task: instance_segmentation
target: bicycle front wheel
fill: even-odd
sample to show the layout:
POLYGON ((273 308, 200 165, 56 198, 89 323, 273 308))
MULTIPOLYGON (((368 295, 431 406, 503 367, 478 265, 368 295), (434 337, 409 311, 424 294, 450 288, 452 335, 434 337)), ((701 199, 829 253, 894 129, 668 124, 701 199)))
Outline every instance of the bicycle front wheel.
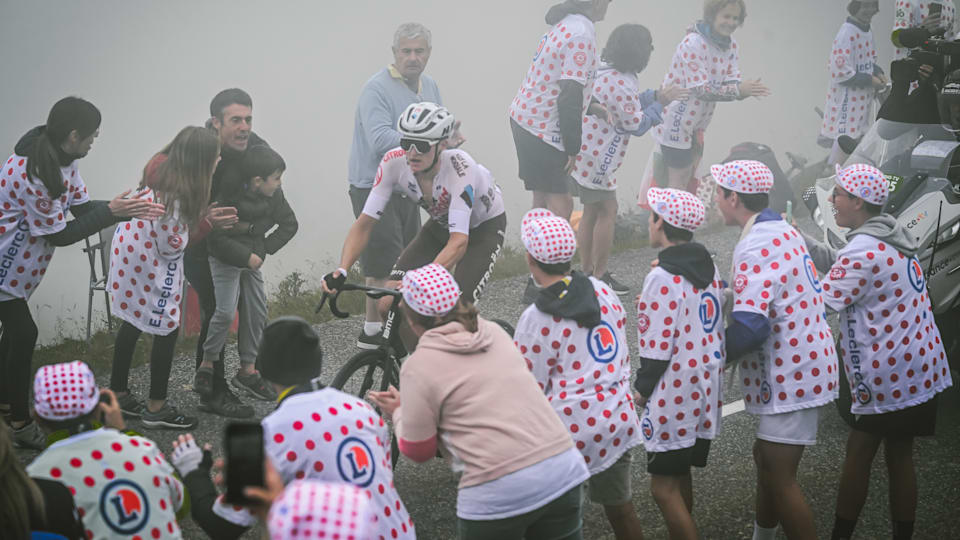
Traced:
MULTIPOLYGON (((354 356, 337 372, 331 384, 333 388, 358 397, 364 399, 368 390, 375 390, 384 391, 391 385, 399 387, 399 374, 397 368, 396 361, 383 350, 378 349, 361 352, 354 356)), ((399 450, 396 436, 394 435, 392 422, 387 421, 391 442, 391 465, 395 470, 399 457, 399 450)), ((380 414, 380 409, 375 407, 376 412, 380 414)))

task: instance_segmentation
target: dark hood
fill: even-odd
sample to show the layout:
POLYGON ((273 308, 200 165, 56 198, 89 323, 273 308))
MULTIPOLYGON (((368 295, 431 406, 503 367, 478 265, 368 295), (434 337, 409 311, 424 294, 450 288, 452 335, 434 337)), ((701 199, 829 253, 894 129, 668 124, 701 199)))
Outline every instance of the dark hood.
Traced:
POLYGON ((573 320, 587 328, 592 328, 601 322, 601 309, 592 282, 584 274, 575 271, 562 280, 540 291, 535 302, 536 307, 547 314, 573 320))
POLYGON ((690 29, 688 29, 688 33, 698 33, 722 50, 728 50, 731 46, 732 42, 732 38, 728 36, 721 36, 716 34, 712 29, 710 25, 703 21, 699 21, 690 29))
POLYGON ((709 253, 705 247, 698 243, 693 242, 669 247, 659 253, 659 266, 671 274, 681 276, 689 281, 698 289, 705 289, 713 282, 715 275, 715 266, 709 253))
MULTIPOLYGON (((46 129, 45 125, 40 125, 31 129, 22 136, 16 144, 14 151, 16 155, 23 156, 29 156, 38 139, 45 133, 46 129)), ((57 145, 54 150, 57 152, 59 165, 64 168, 69 165, 74 161, 82 157, 78 155, 69 154, 65 152, 57 145)))

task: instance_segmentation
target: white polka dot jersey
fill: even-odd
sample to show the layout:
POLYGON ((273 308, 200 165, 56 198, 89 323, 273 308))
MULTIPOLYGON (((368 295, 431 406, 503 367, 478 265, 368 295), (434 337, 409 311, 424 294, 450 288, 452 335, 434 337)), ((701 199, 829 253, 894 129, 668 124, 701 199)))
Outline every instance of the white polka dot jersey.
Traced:
MULTIPOLYGON (((111 260, 107 285, 110 293, 112 311, 115 315, 144 332, 155 335, 166 335, 178 328, 180 319, 180 305, 183 283, 183 254, 189 239, 187 227, 180 219, 178 208, 174 208, 170 213, 154 221, 150 221, 134 218, 117 226, 111 245, 111 260)), ((145 200, 156 202, 156 193, 147 187, 134 194, 145 200)))
POLYGON ((829 307, 840 312, 840 353, 850 386, 853 414, 878 414, 906 408, 926 402, 953 384, 939 330, 934 322, 922 267, 916 258, 905 256, 888 243, 865 234, 858 234, 837 253, 837 260, 823 282, 823 297, 829 307))
POLYGON ((628 449, 641 444, 638 421, 630 387, 631 371, 629 350, 625 332, 626 314, 619 300, 605 283, 590 277, 601 309, 601 323, 593 328, 587 328, 572 320, 550 315, 541 311, 533 304, 526 309, 517 323, 515 341, 539 385, 569 431, 592 476, 613 465, 628 449))
POLYGON ((598 64, 598 55, 594 23, 584 15, 570 14, 557 23, 541 40, 530 67, 518 92, 509 109, 510 118, 524 129, 560 151, 564 151, 559 123, 558 102, 561 80, 572 80, 584 86, 582 113, 586 112, 598 64))
POLYGON ((838 393, 837 359, 832 334, 826 320, 820 282, 813 262, 799 233, 784 220, 756 222, 735 248, 733 273, 734 311, 756 313, 768 318, 772 331, 759 351, 747 354, 740 362, 740 373, 746 410, 753 414, 775 414, 819 406, 834 400, 838 393))
MULTIPOLYGON (((910 28, 920 27, 926 21, 930 14, 930 8, 934 5, 939 5, 941 21, 939 26, 948 30, 947 37, 953 37, 953 32, 956 15, 956 7, 952 1, 940 0, 895 0, 894 31, 910 28)), ((903 47, 895 48, 895 61, 908 57, 910 49, 903 47)))
POLYGON ((184 490, 174 471, 154 442, 140 436, 129 436, 108 428, 103 428, 78 434, 52 444, 27 467, 28 474, 33 477, 50 479, 64 484, 72 494, 86 530, 86 538, 95 540, 138 537, 143 539, 182 538, 176 515, 183 503, 184 490))
POLYGON ((0 293, 5 296, 28 299, 42 280, 56 247, 40 237, 62 231, 66 226, 66 217, 70 206, 88 203, 87 189, 79 173, 77 160, 60 169, 66 191, 58 198, 52 200, 41 180, 28 177, 26 170, 27 157, 14 154, 8 158, 0 171, 0 254, 0 293))
POLYGON ((657 267, 646 276, 638 305, 638 353, 641 358, 670 362, 650 397, 641 417, 641 432, 647 452, 663 452, 692 447, 698 439, 714 439, 720 429, 723 381, 722 375, 725 359, 722 301, 723 297, 718 271, 714 270, 714 281, 702 291, 684 278, 657 267))
POLYGON ((828 68, 830 77, 820 136, 833 140, 844 134, 858 140, 868 130, 873 121, 872 104, 876 92, 872 85, 858 88, 841 84, 860 73, 873 75, 877 57, 877 52, 872 31, 865 31, 848 21, 842 25, 833 43, 828 68))

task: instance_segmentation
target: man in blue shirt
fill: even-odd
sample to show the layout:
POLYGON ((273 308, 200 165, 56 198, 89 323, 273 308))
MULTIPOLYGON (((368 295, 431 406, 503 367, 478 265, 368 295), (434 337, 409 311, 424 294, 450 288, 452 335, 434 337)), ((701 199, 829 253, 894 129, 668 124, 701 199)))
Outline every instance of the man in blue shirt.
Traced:
MULTIPOLYGON (((404 23, 395 32, 392 49, 395 61, 372 76, 362 88, 356 111, 354 134, 348 166, 349 193, 355 218, 359 216, 373 186, 379 163, 387 152, 399 146, 401 137, 397 129, 397 122, 401 114, 409 104, 426 101, 442 104, 438 86, 432 78, 423 74, 431 53, 431 32, 422 25, 417 23, 404 23)), ((386 283, 389 273, 404 247, 413 239, 420 227, 420 216, 417 202, 395 193, 371 235, 369 243, 360 258, 361 270, 369 286, 382 286, 386 283)), ((360 348, 373 349, 382 324, 374 300, 367 298, 366 321, 357 343, 360 348)))

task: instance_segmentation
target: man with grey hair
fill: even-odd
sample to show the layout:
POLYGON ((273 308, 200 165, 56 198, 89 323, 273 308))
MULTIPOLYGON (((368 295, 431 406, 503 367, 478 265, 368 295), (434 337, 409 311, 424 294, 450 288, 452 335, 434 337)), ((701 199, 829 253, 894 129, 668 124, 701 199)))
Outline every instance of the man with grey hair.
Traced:
MULTIPOLYGON (((374 184, 380 162, 387 152, 399 146, 401 137, 396 126, 400 115, 408 105, 425 101, 442 104, 439 90, 435 81, 423 73, 431 53, 431 32, 419 23, 404 23, 395 31, 392 50, 395 61, 372 76, 362 88, 355 116, 355 127, 348 168, 349 193, 355 218, 359 216, 374 184)), ((405 246, 414 238, 420 227, 420 215, 417 202, 395 192, 372 233, 368 244, 360 259, 361 269, 368 285, 383 287, 394 264, 405 246)), ((382 325, 374 300, 367 299, 365 324, 357 343, 359 348, 376 349, 378 334, 382 325)))

